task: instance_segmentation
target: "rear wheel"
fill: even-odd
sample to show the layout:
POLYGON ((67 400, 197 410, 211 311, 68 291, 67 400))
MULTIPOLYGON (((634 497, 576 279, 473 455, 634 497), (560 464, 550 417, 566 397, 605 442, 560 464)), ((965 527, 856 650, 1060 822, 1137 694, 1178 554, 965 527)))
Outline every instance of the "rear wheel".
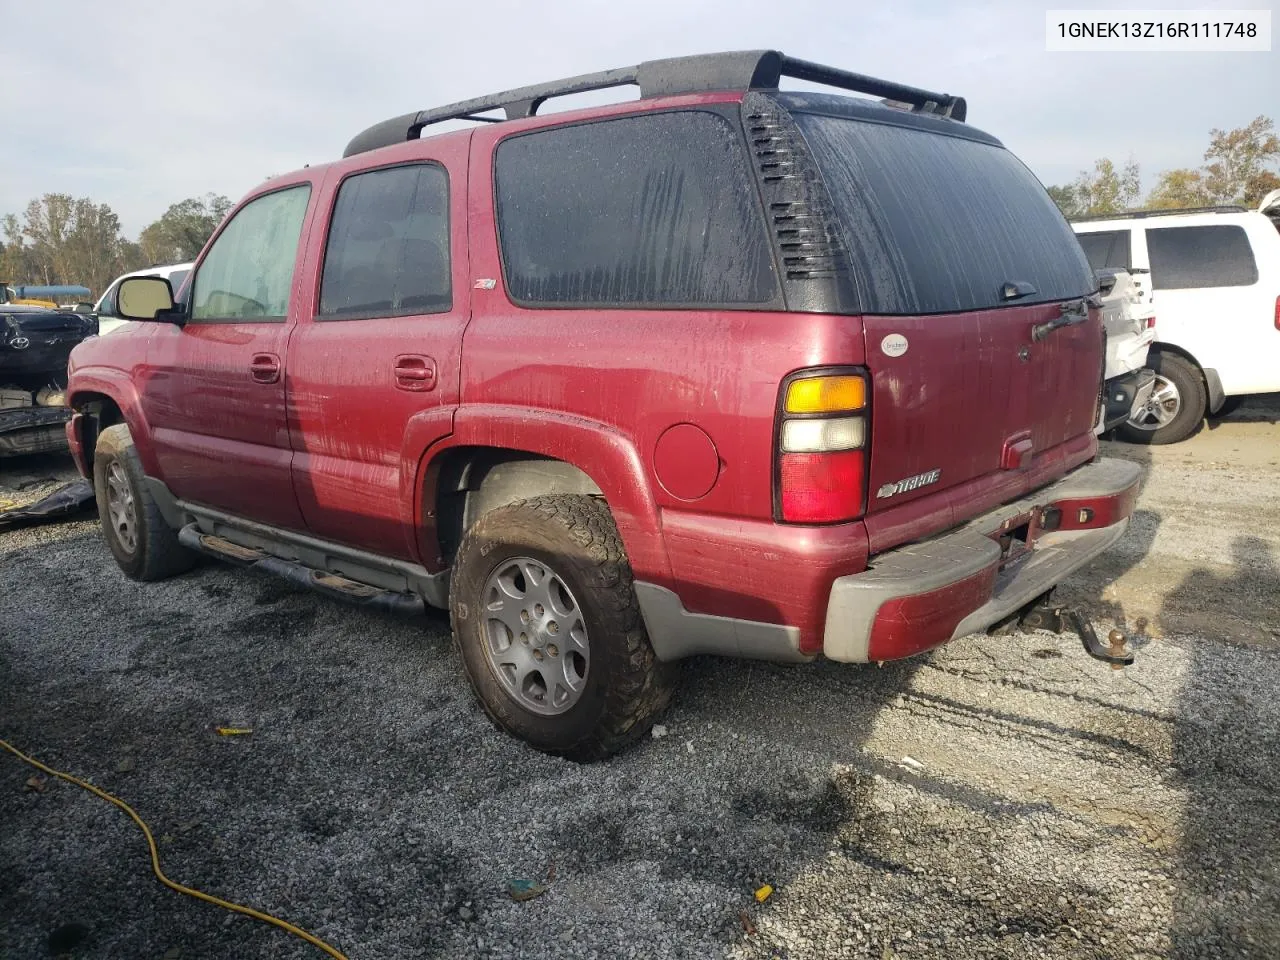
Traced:
POLYGON ((1201 371, 1194 363, 1175 353, 1156 352, 1151 355, 1147 365, 1156 373, 1156 381, 1148 402, 1128 419, 1118 430, 1121 438, 1131 443, 1160 445, 1180 442, 1193 434, 1201 425, 1206 413, 1207 393, 1201 371))
POLYGON ((107 428, 98 435, 94 456, 94 488, 105 541, 121 569, 131 579, 142 581, 160 580, 190 570, 198 560, 198 556, 180 545, 175 531, 168 526, 148 488, 127 425, 119 424, 107 428))
POLYGON ((670 697, 670 668, 655 659, 634 594, 632 576, 618 532, 605 503, 592 497, 558 495, 523 500, 486 513, 465 533, 453 565, 450 602, 455 641, 467 678, 494 724, 543 751, 582 761, 603 758, 645 734, 670 697))

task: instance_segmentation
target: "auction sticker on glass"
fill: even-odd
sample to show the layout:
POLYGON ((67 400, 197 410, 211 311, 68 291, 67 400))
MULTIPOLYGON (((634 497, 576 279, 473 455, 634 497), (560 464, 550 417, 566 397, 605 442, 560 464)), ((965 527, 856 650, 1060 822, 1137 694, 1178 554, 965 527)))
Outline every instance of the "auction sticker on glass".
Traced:
POLYGON ((1046 12, 1046 50, 1063 52, 1271 52, 1271 11, 1267 9, 1233 10, 1169 10, 1087 9, 1083 10, 1050 10, 1046 12))

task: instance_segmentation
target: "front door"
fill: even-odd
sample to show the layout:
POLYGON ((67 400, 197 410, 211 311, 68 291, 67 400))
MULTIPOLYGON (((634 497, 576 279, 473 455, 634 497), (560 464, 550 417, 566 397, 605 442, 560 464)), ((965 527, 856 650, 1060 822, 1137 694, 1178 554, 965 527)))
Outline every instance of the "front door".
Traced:
POLYGON ((304 525, 291 484, 290 463, 292 458, 285 407, 285 365, 290 329, 290 306, 294 274, 312 186, 305 182, 276 189, 246 202, 226 224, 196 269, 190 297, 190 319, 182 326, 160 326, 149 339, 146 368, 139 387, 163 481, 177 497, 265 523, 301 530, 304 525))
POLYGON ((400 559, 418 560, 415 533, 418 521, 414 492, 421 454, 433 441, 449 433, 458 400, 462 337, 469 313, 466 216, 466 156, 469 138, 442 144, 415 143, 409 160, 373 170, 337 166, 326 181, 320 208, 331 211, 326 235, 318 233, 307 262, 304 285, 312 294, 291 342, 287 399, 294 452, 293 479, 297 500, 310 532, 321 538, 400 559))

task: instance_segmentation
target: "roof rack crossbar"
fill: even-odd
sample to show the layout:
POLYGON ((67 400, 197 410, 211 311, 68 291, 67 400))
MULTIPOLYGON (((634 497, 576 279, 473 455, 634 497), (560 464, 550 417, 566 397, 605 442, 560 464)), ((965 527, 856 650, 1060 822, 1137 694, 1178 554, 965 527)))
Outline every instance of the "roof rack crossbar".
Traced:
POLYGON ((814 82, 909 104, 915 111, 933 113, 959 121, 966 119, 966 100, 785 56, 775 50, 732 52, 666 59, 521 88, 399 116, 374 125, 353 138, 344 152, 344 157, 417 138, 425 126, 453 119, 499 122, 499 118, 480 116, 494 110, 503 110, 508 120, 533 116, 547 99, 623 86, 639 86, 641 97, 726 90, 776 89, 782 76, 814 82))
POLYGON ((1178 208, 1138 210, 1130 210, 1111 213, 1080 216, 1069 218, 1069 222, 1075 223, 1124 219, 1141 219, 1173 215, 1207 213, 1231 213, 1248 212, 1246 207, 1239 205, 1213 205, 1209 206, 1178 208))
POLYGON ((823 84, 911 105, 917 111, 937 113, 962 122, 966 118, 967 106, 964 98, 930 91, 789 57, 782 56, 782 76, 823 84))

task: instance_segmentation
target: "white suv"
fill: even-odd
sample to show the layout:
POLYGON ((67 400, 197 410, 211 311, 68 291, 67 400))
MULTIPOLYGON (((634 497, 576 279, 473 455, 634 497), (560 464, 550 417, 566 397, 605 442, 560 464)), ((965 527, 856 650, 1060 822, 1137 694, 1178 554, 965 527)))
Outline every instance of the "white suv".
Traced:
POLYGON ((145 276, 153 276, 165 278, 169 281, 175 298, 178 298, 180 288, 191 270, 193 263, 188 262, 175 264, 155 266, 125 274, 113 281, 94 306, 92 311, 98 316, 99 335, 104 335, 131 322, 119 317, 116 308, 116 293, 122 280, 132 277, 145 276))
POLYGON ((1126 268, 1140 284, 1150 283, 1158 321, 1148 363, 1158 376, 1151 397, 1119 430, 1131 443, 1177 443, 1196 431, 1206 414, 1216 414, 1233 405, 1230 398, 1259 393, 1280 392, 1280 191, 1272 191, 1255 212, 1236 206, 1177 211, 1144 211, 1122 215, 1079 219, 1071 223, 1094 270, 1126 268))

